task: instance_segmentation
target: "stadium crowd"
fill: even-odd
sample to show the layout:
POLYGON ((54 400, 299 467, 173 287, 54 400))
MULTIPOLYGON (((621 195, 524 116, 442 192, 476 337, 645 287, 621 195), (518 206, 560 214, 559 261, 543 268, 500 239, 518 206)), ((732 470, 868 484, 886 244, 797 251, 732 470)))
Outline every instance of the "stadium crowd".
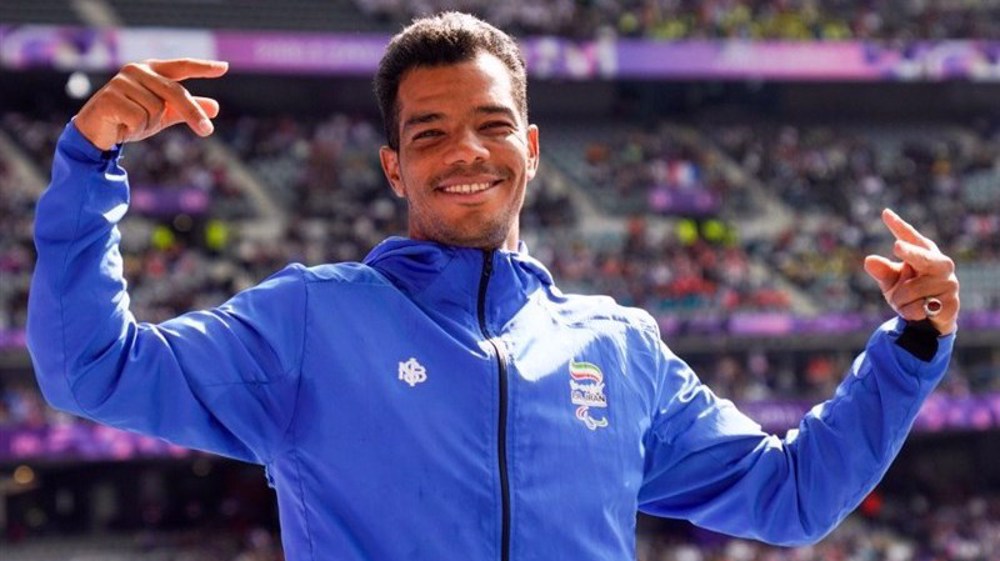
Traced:
POLYGON ((730 214, 752 212, 753 205, 743 187, 721 169, 714 154, 665 123, 659 123, 655 128, 621 125, 587 127, 585 146, 575 148, 582 153, 583 161, 575 175, 583 188, 587 189, 603 209, 619 213, 656 213, 672 215, 711 216, 718 214, 724 203, 730 214))
MULTIPOLYGON (((635 191, 647 186, 680 181, 679 189, 703 189, 716 184, 719 207, 706 215, 674 216, 662 223, 662 209, 639 214, 629 207, 610 216, 623 224, 619 235, 601 236, 591 232, 562 175, 542 173, 531 186, 522 222, 532 254, 548 265, 564 291, 609 294, 624 304, 640 306, 665 320, 723 318, 738 312, 798 313, 791 296, 798 289, 822 312, 884 312, 882 298, 859 266, 866 252, 882 252, 890 245, 877 220, 877 210, 890 205, 921 224, 962 264, 1000 264, 1000 198, 980 191, 996 185, 998 143, 996 129, 979 127, 939 134, 925 128, 888 138, 884 131, 836 131, 828 127, 704 126, 704 142, 682 142, 668 127, 623 130, 630 143, 580 144, 576 160, 596 162, 579 177, 593 185, 624 176, 635 191), (734 187, 716 170, 718 157, 704 147, 714 145, 746 174, 778 194, 796 219, 776 236, 741 240, 738 223, 752 191, 734 187)), ((220 126, 224 148, 260 182, 285 217, 274 230, 252 233, 259 219, 230 163, 179 129, 161 141, 127 146, 124 161, 135 185, 153 184, 207 190, 212 204, 194 211, 163 214, 134 208, 122 225, 125 274, 130 283, 133 313, 144 321, 160 321, 192 309, 214 306, 294 260, 308 264, 359 259, 384 236, 405 232, 404 206, 386 190, 375 157, 380 139, 371 120, 337 113, 324 119, 236 117, 220 126)), ((843 368, 845 359, 756 355, 713 358, 698 371, 728 398, 740 399, 826 395, 821 365, 832 362, 843 368)), ((0 331, 22 329, 32 264, 31 209, 37 194, 23 187, 9 160, 0 153, 0 209, 12 219, 0 222, 4 234, 0 252, 0 331)), ((64 121, 7 113, 0 117, 0 126, 44 172, 64 121)), ((964 309, 1000 309, 1000 292, 993 281, 993 292, 963 292, 964 309)), ((992 377, 979 373, 981 364, 996 366, 996 359, 987 357, 968 369, 977 373, 965 384, 977 391, 993 387, 992 377)))
MULTIPOLYGON (((158 143, 141 143, 126 148, 123 161, 135 186, 159 184, 155 177, 171 177, 163 183, 207 189, 212 204, 197 211, 163 215, 151 210, 134 209, 122 224, 126 277, 130 282, 135 316, 157 322, 190 309, 214 305, 295 260, 309 264, 360 259, 384 236, 405 232, 403 205, 388 193, 375 159, 379 140, 370 121, 335 114, 319 123, 288 118, 261 121, 247 116, 233 121, 225 141, 267 189, 272 201, 286 214, 280 231, 270 236, 243 235, 254 220, 240 185, 228 179, 222 164, 206 165, 211 159, 179 130, 158 143)), ((749 268, 747 257, 727 222, 686 220, 665 236, 649 233, 641 219, 634 219, 626 234, 595 251, 580 240, 587 235, 564 183, 542 174, 530 188, 521 224, 538 242, 530 248, 569 289, 586 292, 607 291, 626 303, 641 305, 655 311, 685 313, 788 308, 788 298, 749 268)), ((1 124, 43 170, 51 163, 51 148, 62 127, 62 119, 36 120, 8 113, 1 124)), ((20 290, 4 297, 4 322, 10 329, 23 326, 23 309, 31 267, 22 266, 10 273, 20 290)), ((22 212, 23 221, 2 252, 32 262, 29 212, 22 212)), ((650 159, 647 168, 662 167, 663 159, 650 159)))
MULTIPOLYGON (((610 293, 621 301, 664 314, 724 314, 742 310, 792 310, 789 291, 773 279, 783 277, 828 311, 873 311, 883 304, 859 265, 865 253, 882 250, 888 239, 878 226, 877 213, 884 205, 893 207, 925 226, 960 263, 997 264, 1000 259, 996 197, 988 192, 997 172, 995 133, 965 134, 948 143, 925 134, 882 147, 860 135, 786 126, 770 130, 736 125, 706 133, 749 175, 779 194, 797 218, 776 237, 741 240, 736 218, 748 207, 749 190, 734 187, 715 168, 712 156, 693 145, 679 145, 669 132, 634 133, 615 150, 589 144, 580 160, 594 163, 585 174, 591 184, 624 185, 611 197, 626 200, 628 191, 637 190, 655 212, 633 215, 618 238, 593 245, 564 187, 542 175, 532 188, 523 224, 534 240, 531 252, 550 265, 557 279, 570 291, 610 293), (650 195, 661 187, 675 191, 709 191, 720 206, 679 218, 668 231, 646 227, 647 217, 665 213, 650 195)), ((190 308, 212 305, 294 260, 310 263, 359 259, 385 235, 404 231, 403 205, 387 193, 374 159, 378 138, 370 121, 337 114, 318 123, 288 118, 264 121, 244 117, 229 128, 227 144, 257 176, 287 216, 279 235, 254 237, 242 234, 253 210, 225 168, 177 131, 160 142, 129 146, 125 160, 136 185, 175 184, 209 192, 210 205, 199 211, 166 216, 136 212, 123 224, 123 244, 138 317, 155 322, 190 308)), ((1 202, 10 213, 0 264, 13 282, 5 283, 0 326, 21 327, 31 260, 30 199, 22 190, 6 188, 1 202)), ((3 126, 44 168, 62 120, 43 122, 7 113, 3 126)), ((1000 309, 1000 293, 968 293, 965 308, 1000 309)))
MULTIPOLYGON (((860 267, 864 256, 887 246, 887 239, 877 217, 882 208, 891 207, 918 223, 960 266, 974 264, 1000 268, 1000 127, 986 122, 957 131, 928 125, 910 130, 848 127, 777 125, 737 125, 705 129, 740 167, 776 193, 797 212, 797 219, 777 236, 757 241, 748 250, 831 310, 856 311, 879 305, 878 293, 860 267)), ((1000 291, 994 282, 991 290, 963 290, 963 309, 1000 309, 1000 291)))
POLYGON ((371 17, 383 22, 402 23, 412 17, 445 9, 456 9, 480 14, 503 28, 519 34, 551 34, 580 38, 592 38, 605 33, 658 40, 697 39, 745 39, 824 40, 864 39, 899 40, 963 38, 968 39, 997 39, 1000 35, 1000 20, 995 17, 998 9, 995 4, 970 2, 909 2, 902 0, 878 0, 874 1, 842 0, 823 2, 816 0, 600 0, 584 2, 574 0, 491 2, 487 0, 355 0, 360 9, 371 17))

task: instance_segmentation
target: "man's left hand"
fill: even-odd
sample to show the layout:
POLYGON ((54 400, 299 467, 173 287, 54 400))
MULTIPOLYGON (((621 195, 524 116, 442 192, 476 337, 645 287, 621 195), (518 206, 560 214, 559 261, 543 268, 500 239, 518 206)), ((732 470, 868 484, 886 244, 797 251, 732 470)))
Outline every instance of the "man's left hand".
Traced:
POLYGON ((941 252, 935 243, 924 236, 890 209, 884 209, 881 219, 896 238, 893 253, 900 261, 894 261, 879 255, 868 255, 864 262, 864 269, 878 284, 886 300, 897 314, 908 321, 918 321, 926 319, 944 336, 956 331, 959 308, 959 285, 953 260, 941 252), (940 311, 931 317, 925 310, 925 304, 931 297, 941 302, 940 311))

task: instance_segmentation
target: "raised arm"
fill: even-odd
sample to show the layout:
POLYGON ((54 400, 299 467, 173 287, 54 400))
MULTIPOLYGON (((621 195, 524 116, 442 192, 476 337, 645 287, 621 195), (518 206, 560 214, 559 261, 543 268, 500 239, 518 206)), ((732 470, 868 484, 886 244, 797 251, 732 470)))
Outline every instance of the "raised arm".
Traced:
POLYGON ((218 112, 216 103, 190 97, 179 85, 152 69, 178 78, 209 75, 225 70, 212 63, 170 61, 128 66, 91 99, 59 139, 50 183, 36 209, 35 240, 38 256, 29 297, 28 344, 41 390, 53 406, 111 425, 161 437, 176 443, 264 464, 281 450, 281 440, 294 411, 304 319, 305 285, 299 268, 289 268, 216 309, 191 313, 158 325, 140 323, 131 315, 118 245, 120 235, 117 226, 129 203, 127 175, 118 164, 120 142, 144 138, 176 122, 199 124, 205 110, 210 116, 218 112))
POLYGON ((684 363, 663 346, 657 364, 662 382, 658 409, 646 441, 647 457, 645 480, 639 496, 641 510, 662 516, 683 518, 716 531, 786 545, 810 543, 822 538, 859 504, 883 476, 902 445, 925 398, 945 374, 952 349, 958 308, 958 285, 951 260, 890 210, 882 218, 897 238, 895 253, 902 262, 871 255, 866 262, 867 271, 878 281, 888 302, 901 315, 879 327, 830 400, 814 407, 784 439, 763 433, 757 424, 737 410, 729 401, 717 398, 684 363), (937 298, 941 305, 930 308, 933 318, 923 309, 927 298, 937 298))

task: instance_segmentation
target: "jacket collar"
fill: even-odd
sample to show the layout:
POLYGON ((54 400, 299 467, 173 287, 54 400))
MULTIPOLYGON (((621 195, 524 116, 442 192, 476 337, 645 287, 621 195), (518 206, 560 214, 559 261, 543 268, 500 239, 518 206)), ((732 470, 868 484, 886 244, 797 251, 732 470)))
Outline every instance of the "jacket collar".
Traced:
POLYGON ((395 286, 404 292, 420 307, 433 315, 449 315, 463 311, 478 319, 478 300, 486 258, 492 259, 492 270, 488 284, 485 305, 487 327, 496 334, 527 301, 533 293, 553 284, 551 275, 542 264, 529 255, 525 244, 521 241, 517 251, 495 250, 491 252, 391 236, 374 248, 364 260, 365 264, 377 270, 395 286))

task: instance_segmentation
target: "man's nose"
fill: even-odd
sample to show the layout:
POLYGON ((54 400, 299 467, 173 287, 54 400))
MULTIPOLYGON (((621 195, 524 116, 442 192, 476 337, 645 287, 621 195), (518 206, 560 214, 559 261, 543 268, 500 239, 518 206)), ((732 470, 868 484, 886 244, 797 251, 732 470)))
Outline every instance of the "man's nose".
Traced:
POLYGON ((474 130, 468 129, 456 134, 449 145, 445 155, 446 160, 446 164, 470 163, 488 159, 490 153, 484 143, 482 138, 474 130))

